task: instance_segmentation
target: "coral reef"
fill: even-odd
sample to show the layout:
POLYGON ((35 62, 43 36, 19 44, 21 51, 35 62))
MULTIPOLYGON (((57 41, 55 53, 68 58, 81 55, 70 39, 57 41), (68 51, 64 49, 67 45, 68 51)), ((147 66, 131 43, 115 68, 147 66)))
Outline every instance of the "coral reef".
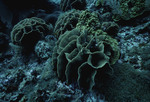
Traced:
POLYGON ((43 41, 38 41, 38 42, 35 47, 35 52, 39 58, 41 58, 45 59, 49 58, 52 54, 51 51, 52 53, 51 49, 52 50, 51 46, 49 46, 49 44, 47 42, 43 41))
MULTIPOLYGON (((98 95, 94 92, 89 92, 91 93, 88 93, 85 95, 84 102, 105 102, 105 97, 103 95, 99 94, 98 95)), ((107 102, 107 101, 106 100, 106 102, 107 102)))
POLYGON ((31 0, 0 0, 0 102, 150 102, 150 26, 150 0, 31 0))
POLYGON ((60 5, 61 9, 64 11, 66 11, 70 9, 76 9, 81 10, 85 9, 86 5, 86 0, 61 0, 60 5))
POLYGON ((60 15, 58 18, 58 20, 57 20, 55 25, 54 32, 56 36, 57 37, 58 37, 63 34, 64 34, 65 31, 67 31, 71 30, 75 28, 77 23, 78 23, 79 15, 80 15, 80 11, 76 10, 70 10, 72 11, 65 12, 65 13, 60 15))
POLYGON ((82 30, 87 29, 89 33, 90 31, 90 34, 98 34, 102 32, 100 28, 101 28, 101 24, 98 13, 96 12, 92 12, 88 10, 84 10, 86 11, 82 11, 80 15, 79 20, 77 24, 77 28, 81 29, 82 30))
POLYGON ((113 22, 103 22, 101 26, 101 29, 105 32, 111 36, 113 36, 117 35, 118 31, 119 31, 119 27, 117 23, 113 22))
POLYGON ((121 49, 121 57, 119 61, 120 62, 122 63, 125 62, 132 64, 135 69, 149 69, 147 65, 149 65, 149 61, 148 59, 150 58, 148 52, 150 45, 149 41, 150 39, 149 33, 147 32, 149 32, 148 28, 149 22, 147 23, 145 23, 141 25, 135 26, 137 27, 124 27, 119 30, 118 37, 117 39, 120 39, 119 45, 121 49))
MULTIPOLYGON (((128 20, 135 17, 140 15, 144 12, 145 6, 145 0, 122 0, 120 3, 120 7, 122 11, 122 14, 120 15, 122 19, 127 20, 128 20)), ((116 19, 115 16, 114 19, 116 19)))
POLYGON ((13 44, 29 48, 33 46, 35 46, 35 44, 36 44, 38 40, 43 39, 41 38, 47 35, 52 33, 52 28, 51 28, 46 24, 44 20, 41 19, 36 17, 31 17, 33 18, 27 18, 23 20, 22 20, 14 26, 11 32, 11 39, 13 44))
POLYGON ((116 0, 109 0, 111 1, 106 1, 107 5, 108 5, 112 8, 113 18, 115 21, 119 21, 121 19, 126 20, 130 20, 128 19, 134 18, 144 13, 146 10, 147 9, 145 5, 145 0, 118 0, 120 1, 116 0))
POLYGON ((114 21, 126 20, 126 21, 136 17, 143 14, 145 11, 149 11, 149 1, 147 0, 94 0, 93 4, 93 8, 94 6, 95 8, 100 10, 101 9, 103 8, 105 11, 108 7, 109 8, 112 10, 107 12, 111 12, 113 15, 112 17, 114 21))
POLYGON ((20 84, 25 76, 23 71, 22 70, 18 70, 15 72, 11 72, 14 73, 13 76, 11 74, 9 75, 4 79, 2 80, 5 80, 1 82, 4 82, 1 84, 5 87, 3 87, 5 91, 9 93, 9 92, 13 92, 14 90, 18 90, 18 88, 20 84))
POLYGON ((65 14, 60 15, 55 25, 54 32, 57 37, 57 38, 61 35, 65 33, 65 31, 69 31, 75 28, 77 28, 81 30, 87 29, 90 34, 106 34, 105 32, 112 33, 109 35, 114 35, 118 32, 119 26, 114 22, 107 22, 103 23, 103 26, 102 23, 103 21, 99 18, 101 18, 97 12, 93 12, 88 10, 80 11, 76 10, 72 10, 70 11, 63 13, 65 14))
POLYGON ((149 22, 142 24, 144 25, 141 25, 137 31, 137 33, 146 33, 146 32, 150 33, 150 21, 147 21, 149 22))
POLYGON ((93 6, 94 8, 96 0, 86 0, 87 5, 86 6, 87 9, 92 9, 93 6))
POLYGON ((119 102, 123 100, 125 102, 129 101, 130 102, 137 102, 139 101, 144 102, 148 102, 150 99, 150 86, 149 88, 150 80, 150 72, 145 70, 134 69, 131 64, 127 64, 123 63, 121 64, 117 64, 113 66, 114 71, 114 75, 111 76, 112 79, 108 81, 108 83, 105 88, 103 86, 104 92, 105 97, 108 101, 115 102, 119 102))
POLYGON ((107 35, 95 35, 95 36, 88 34, 89 32, 85 31, 87 30, 81 31, 78 29, 73 29, 73 30, 65 32, 66 33, 60 36, 54 49, 54 52, 52 56, 53 60, 53 64, 56 71, 57 69, 57 73, 59 78, 64 81, 66 80, 68 84, 73 83, 76 81, 80 87, 91 90, 95 84, 95 80, 99 80, 99 75, 102 75, 102 72, 104 75, 105 70, 109 69, 109 65, 111 65, 115 63, 118 60, 119 56, 119 49, 117 45, 117 41, 114 39, 113 39, 107 35), (88 74, 83 74, 86 73, 88 74))
POLYGON ((34 50, 36 54, 39 58, 46 59, 51 58, 49 57, 53 57, 52 56, 53 49, 55 45, 56 39, 53 35, 47 35, 45 38, 45 40, 39 41, 37 43, 34 50))

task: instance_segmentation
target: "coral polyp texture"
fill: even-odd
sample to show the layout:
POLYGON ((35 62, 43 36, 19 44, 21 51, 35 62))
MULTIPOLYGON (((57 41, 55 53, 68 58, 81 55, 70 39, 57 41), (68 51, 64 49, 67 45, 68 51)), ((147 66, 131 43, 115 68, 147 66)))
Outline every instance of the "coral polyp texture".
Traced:
POLYGON ((22 20, 14 26, 11 32, 11 40, 13 44, 25 47, 34 46, 37 42, 39 40, 46 35, 51 34, 52 32, 52 28, 48 26, 45 22, 45 21, 40 18, 34 17, 30 18, 27 18, 23 20, 22 20))
POLYGON ((103 31, 99 28, 101 28, 101 24, 98 13, 96 12, 92 12, 88 10, 85 10, 81 12, 78 23, 77 24, 77 28, 81 29, 82 30, 87 29, 88 31, 89 32, 91 33, 89 34, 99 34, 103 31))
POLYGON ((74 9, 81 10, 85 9, 86 5, 86 0, 61 0, 60 5, 61 9, 64 11, 66 11, 70 9, 74 9))
POLYGON ((60 36, 54 49, 53 55, 52 56, 54 68, 57 72, 58 76, 62 81, 66 81, 69 84, 76 82, 78 83, 79 87, 91 90, 92 89, 95 84, 96 86, 95 80, 101 80, 100 77, 104 72, 105 70, 110 69, 111 71, 110 65, 114 64, 118 59, 119 57, 119 49, 117 44, 118 44, 116 40, 107 35, 90 35, 87 30, 84 30, 80 31, 80 30, 76 28, 70 31, 66 31, 63 35, 60 36))
POLYGON ((55 35, 58 37, 62 34, 64 34, 65 31, 69 31, 75 28, 77 23, 78 23, 79 16, 81 11, 77 10, 73 10, 66 12, 63 14, 62 14, 59 16, 57 21, 56 22, 54 30, 55 35))

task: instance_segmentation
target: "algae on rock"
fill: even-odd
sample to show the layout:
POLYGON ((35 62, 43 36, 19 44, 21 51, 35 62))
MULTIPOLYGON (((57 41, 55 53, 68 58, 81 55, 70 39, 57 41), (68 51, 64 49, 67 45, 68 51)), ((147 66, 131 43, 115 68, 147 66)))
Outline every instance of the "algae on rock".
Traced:
POLYGON ((109 80, 107 85, 101 89, 105 92, 104 93, 106 100, 113 102, 122 102, 120 101, 127 102, 149 102, 150 98, 150 86, 149 88, 150 82, 150 72, 146 70, 134 69, 132 65, 130 64, 123 63, 121 64, 117 63, 113 66, 112 66, 114 70, 114 75, 111 76, 111 80, 109 80))

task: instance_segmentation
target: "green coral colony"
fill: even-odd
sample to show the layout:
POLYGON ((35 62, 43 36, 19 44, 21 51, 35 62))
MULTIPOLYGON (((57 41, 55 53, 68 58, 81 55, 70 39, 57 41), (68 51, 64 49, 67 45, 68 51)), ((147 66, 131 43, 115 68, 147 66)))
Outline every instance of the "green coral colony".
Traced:
MULTIPOLYGON (((95 84, 100 84, 95 82, 95 80, 100 80, 99 78, 104 71, 108 69, 112 70, 111 69, 110 65, 115 64, 115 63, 118 59, 120 54, 120 52, 117 41, 101 30, 101 24, 97 15, 97 13, 91 13, 91 12, 87 10, 82 12, 77 20, 76 18, 76 22, 78 21, 74 27, 69 30, 63 26, 63 28, 64 29, 59 29, 59 32, 66 32, 62 34, 58 33, 59 38, 54 49, 53 55, 52 56, 54 68, 57 72, 58 76, 62 81, 66 81, 69 84, 76 82, 77 82, 80 87, 83 88, 91 90, 95 84)), ((58 19, 59 23, 55 24, 63 25, 60 23, 64 23, 64 19, 58 19)), ((74 22, 69 22, 69 26, 74 24, 74 22)), ((72 16, 68 18, 72 18, 75 17, 73 14, 72 16)), ((69 10, 68 14, 70 15, 71 12, 69 10)), ((64 25, 67 25, 68 23, 67 21, 64 25)), ((65 16, 66 18, 66 13, 65 16)), ((57 29, 56 32, 58 31, 57 29)))
POLYGON ((22 20, 14 26, 11 32, 11 39, 13 44, 15 45, 22 46, 28 48, 30 48, 36 44, 38 40, 42 39, 45 35, 50 33, 51 31, 52 33, 52 28, 51 28, 46 24, 44 20, 41 19, 36 17, 31 17, 33 18, 27 18, 23 20, 22 20))
MULTIPOLYGON (((58 39, 58 40, 54 49, 52 57, 52 61, 54 66, 54 70, 58 71, 57 72, 58 77, 63 81, 65 81, 69 84, 76 82, 77 82, 80 87, 91 90, 96 83, 95 80, 99 80, 99 75, 105 71, 105 69, 111 69, 110 65, 114 64, 118 59, 120 54, 118 45, 117 41, 101 30, 101 24, 99 19, 97 13, 93 12, 93 13, 87 10, 84 11, 72 10, 60 16, 56 23, 56 25, 54 29, 54 33, 58 39)), ((31 17, 33 18, 27 18, 21 21, 17 24, 14 27, 11 33, 11 39, 13 43, 13 44, 27 48, 35 46, 38 40, 42 39, 45 36, 50 33, 52 29, 41 19, 36 17, 31 17)))
POLYGON ((68 82, 66 83, 71 83, 75 81, 77 81, 77 82, 79 86, 84 88, 91 89, 95 85, 95 81, 93 81, 97 78, 99 78, 98 75, 103 72, 100 71, 104 68, 108 68, 109 66, 110 65, 115 63, 119 57, 119 49, 117 46, 117 41, 111 38, 107 35, 91 35, 85 30, 81 31, 78 29, 73 29, 73 30, 65 32, 65 34, 61 35, 58 40, 56 47, 54 49, 53 58, 53 62, 55 69, 56 67, 57 73, 59 78, 64 81, 65 80, 68 82))
POLYGON ((138 16, 142 14, 149 9, 149 0, 96 0, 95 5, 96 6, 98 7, 100 5, 104 5, 104 3, 107 3, 112 9, 113 16, 112 17, 114 21, 118 21, 122 19, 123 20, 129 20, 138 16))

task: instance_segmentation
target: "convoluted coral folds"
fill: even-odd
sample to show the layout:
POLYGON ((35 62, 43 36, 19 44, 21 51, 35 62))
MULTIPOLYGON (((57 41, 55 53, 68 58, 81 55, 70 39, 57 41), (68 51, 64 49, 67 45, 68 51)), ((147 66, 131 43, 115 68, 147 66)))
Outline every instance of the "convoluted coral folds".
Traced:
POLYGON ((54 66, 57 71, 58 76, 61 80, 65 81, 66 80, 69 84, 74 82, 75 81, 77 82, 80 87, 91 90, 95 84, 95 79, 100 80, 98 75, 102 75, 100 74, 106 71, 104 70, 110 69, 110 65, 115 63, 119 57, 119 49, 117 46, 117 42, 113 38, 112 42, 110 39, 112 39, 110 36, 106 35, 92 35, 88 34, 87 30, 80 31, 78 28, 68 31, 64 34, 60 36, 56 46, 54 49, 53 58, 53 62, 54 66))

